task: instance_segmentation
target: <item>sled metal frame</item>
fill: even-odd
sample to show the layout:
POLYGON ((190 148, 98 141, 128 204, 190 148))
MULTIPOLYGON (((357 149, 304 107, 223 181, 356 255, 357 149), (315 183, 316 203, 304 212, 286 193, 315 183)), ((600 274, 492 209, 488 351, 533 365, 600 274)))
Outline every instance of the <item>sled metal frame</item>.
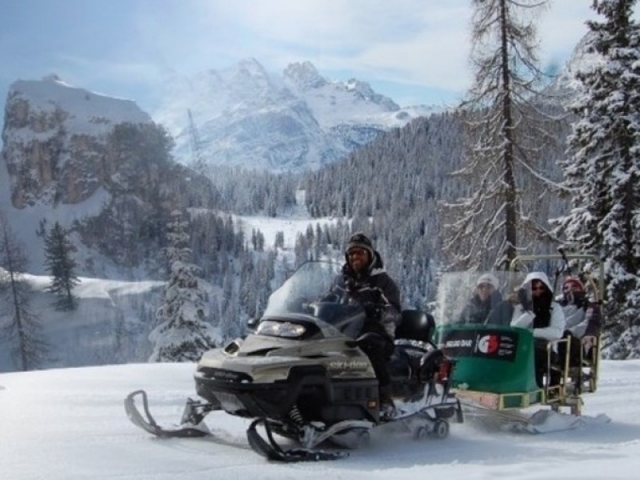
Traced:
POLYGON ((491 410, 502 411, 512 409, 520 409, 541 403, 544 397, 544 389, 539 389, 528 392, 519 392, 497 393, 460 389, 456 389, 456 395, 462 402, 466 406, 478 407, 491 410))
POLYGON ((563 255, 557 254, 523 255, 516 256, 509 264, 509 271, 516 272, 519 264, 526 270, 525 262, 531 262, 545 260, 557 260, 561 261, 570 260, 587 260, 592 262, 598 267, 598 279, 597 284, 591 275, 587 277, 587 281, 591 286, 596 296, 594 300, 598 303, 602 303, 604 290, 604 266, 602 262, 597 256, 590 254, 578 254, 572 253, 563 255))

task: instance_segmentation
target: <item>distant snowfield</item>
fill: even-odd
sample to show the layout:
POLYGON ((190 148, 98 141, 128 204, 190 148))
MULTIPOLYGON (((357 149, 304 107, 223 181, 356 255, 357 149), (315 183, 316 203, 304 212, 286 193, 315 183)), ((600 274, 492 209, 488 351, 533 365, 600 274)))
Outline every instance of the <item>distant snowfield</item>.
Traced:
POLYGON ((238 218, 240 228, 244 230, 246 238, 251 238, 251 233, 253 229, 258 230, 265 236, 265 246, 270 249, 274 246, 276 234, 281 231, 284 235, 285 247, 291 249, 295 246, 295 242, 298 234, 303 234, 307 230, 308 226, 312 226, 315 233, 315 226, 334 223, 337 220, 333 218, 320 218, 316 219, 296 217, 282 217, 272 218, 261 216, 243 216, 238 218))
POLYGON ((639 361, 603 361, 599 391, 585 397, 584 413, 592 417, 605 412, 612 420, 610 424, 586 426, 576 430, 544 435, 521 435, 480 429, 470 424, 452 424, 449 439, 414 441, 405 431, 374 430, 371 446, 362 450, 353 451, 349 458, 333 462, 292 464, 288 465, 269 463, 248 448, 245 436, 248 421, 217 412, 208 417, 208 425, 225 444, 203 439, 157 439, 138 429, 127 420, 123 407, 123 399, 131 391, 141 388, 148 390, 152 410, 161 424, 179 420, 185 397, 194 396, 193 364, 137 364, 0 374, 0 468, 2 478, 13 480, 39 479, 54 480, 152 480, 249 479, 253 480, 300 479, 381 480, 404 479, 422 480, 531 479, 555 480, 636 479, 640 465, 640 365, 639 361))
POLYGON ((332 224, 337 222, 337 218, 333 217, 311 218, 305 206, 306 198, 306 193, 303 189, 296 192, 296 207, 289 214, 274 218, 262 216, 235 216, 238 225, 245 233, 246 238, 251 238, 251 234, 253 230, 258 230, 264 235, 265 241, 265 246, 270 249, 274 246, 276 234, 281 231, 284 235, 284 242, 285 248, 294 249, 298 234, 304 234, 310 225, 315 229, 316 225, 332 224))

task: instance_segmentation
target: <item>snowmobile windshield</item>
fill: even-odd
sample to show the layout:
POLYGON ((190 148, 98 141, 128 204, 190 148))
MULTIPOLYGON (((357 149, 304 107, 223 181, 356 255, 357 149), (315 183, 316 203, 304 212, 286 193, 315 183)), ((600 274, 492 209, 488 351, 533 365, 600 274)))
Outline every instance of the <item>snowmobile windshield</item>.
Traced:
POLYGON ((340 269, 340 265, 329 262, 306 262, 299 267, 281 286, 270 295, 263 317, 281 316, 295 313, 307 313, 309 304, 322 299, 330 292, 330 288, 340 269))
MULTIPOLYGON (((359 321, 363 321, 364 315, 362 307, 345 304, 342 299, 331 293, 335 281, 341 271, 341 265, 329 262, 316 261, 304 263, 275 291, 270 296, 264 313, 261 320, 261 325, 270 321, 257 331, 262 334, 278 336, 295 336, 295 329, 289 328, 285 330, 282 325, 274 325, 273 321, 283 322, 287 320, 321 322, 335 328, 336 332, 331 332, 322 327, 325 336, 331 336, 339 332, 351 336, 349 332, 355 318, 360 317, 359 321)), ((353 324, 354 330, 358 329, 353 324)))
MULTIPOLYGON (((451 272, 443 274, 439 282, 433 314, 437 324, 484 324, 509 325, 514 304, 526 274, 522 272, 466 272, 451 272)), ((528 290, 527 294, 530 298, 531 294, 528 290)))

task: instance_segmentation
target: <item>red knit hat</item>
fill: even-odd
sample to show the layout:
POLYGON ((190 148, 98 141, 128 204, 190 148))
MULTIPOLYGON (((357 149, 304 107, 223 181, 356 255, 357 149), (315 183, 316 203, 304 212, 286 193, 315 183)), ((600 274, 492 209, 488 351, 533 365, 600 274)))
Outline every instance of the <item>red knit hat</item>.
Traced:
POLYGON ((575 277, 568 277, 563 283, 563 291, 567 289, 568 287, 572 287, 572 290, 575 290, 583 292, 585 291, 583 283, 577 278, 575 277))

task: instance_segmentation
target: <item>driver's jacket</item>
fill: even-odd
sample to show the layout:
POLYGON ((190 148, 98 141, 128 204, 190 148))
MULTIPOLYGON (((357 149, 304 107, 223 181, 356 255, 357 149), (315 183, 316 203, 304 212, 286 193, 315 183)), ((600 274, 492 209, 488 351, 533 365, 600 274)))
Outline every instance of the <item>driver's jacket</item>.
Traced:
POLYGON ((331 288, 331 294, 336 295, 341 299, 358 302, 363 305, 367 314, 367 320, 364 325, 361 333, 370 332, 375 332, 388 336, 392 341, 395 337, 395 329, 400 320, 401 314, 401 306, 399 289, 384 268, 379 253, 375 252, 374 259, 367 271, 359 275, 350 268, 348 262, 343 265, 342 274, 337 276, 331 288))

